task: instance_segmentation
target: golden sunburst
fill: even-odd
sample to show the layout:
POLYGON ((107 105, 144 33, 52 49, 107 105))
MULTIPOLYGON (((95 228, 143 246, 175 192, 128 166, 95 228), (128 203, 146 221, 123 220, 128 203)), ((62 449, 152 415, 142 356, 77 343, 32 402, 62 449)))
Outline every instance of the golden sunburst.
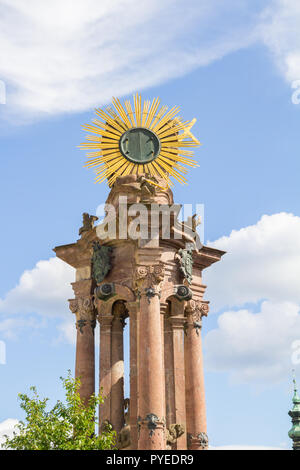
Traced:
POLYGON ((187 149, 201 144, 191 133, 191 129, 196 120, 183 122, 178 116, 179 107, 175 106, 168 111, 166 106, 160 106, 159 98, 153 99, 152 103, 147 100, 142 103, 141 97, 137 94, 133 96, 134 102, 134 108, 129 101, 125 101, 125 108, 118 98, 113 98, 113 107, 94 110, 98 118, 92 119, 92 125, 88 124, 84 125, 83 129, 91 134, 86 137, 87 142, 81 143, 80 148, 88 151, 86 167, 94 167, 97 175, 95 181, 100 183, 107 179, 110 186, 114 183, 117 177, 132 174, 142 174, 163 178, 168 186, 173 185, 169 177, 174 177, 177 181, 183 184, 187 183, 185 176, 187 172, 185 165, 192 167, 198 166, 197 162, 192 158, 194 153, 187 149))

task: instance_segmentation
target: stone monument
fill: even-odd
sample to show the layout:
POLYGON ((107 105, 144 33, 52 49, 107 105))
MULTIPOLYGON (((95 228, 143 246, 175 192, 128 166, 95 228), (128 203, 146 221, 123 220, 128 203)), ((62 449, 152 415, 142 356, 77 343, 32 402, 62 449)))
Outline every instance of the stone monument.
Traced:
POLYGON ((74 299, 69 300, 70 308, 76 317, 77 338, 75 375, 81 378, 80 395, 86 403, 95 391, 95 358, 94 331, 97 320, 100 325, 100 388, 106 399, 100 410, 100 430, 110 423, 118 434, 118 447, 124 449, 142 449, 205 450, 208 445, 206 421, 203 364, 201 340, 202 319, 209 313, 209 302, 203 299, 205 288, 202 281, 202 271, 221 259, 224 252, 202 245, 196 230, 197 222, 195 216, 185 224, 178 219, 179 206, 174 204, 170 176, 184 183, 185 164, 195 166, 190 150, 181 150, 181 147, 190 147, 200 144, 190 131, 194 121, 184 122, 176 117, 179 108, 173 108, 167 113, 165 107, 160 108, 158 99, 141 104, 141 99, 137 94, 134 98, 134 112, 129 101, 122 106, 118 100, 114 100, 115 109, 95 110, 102 120, 96 119, 84 128, 92 133, 82 147, 90 149, 88 166, 99 166, 97 181, 107 179, 111 189, 106 202, 106 215, 101 224, 94 226, 97 218, 85 213, 77 242, 53 249, 58 257, 76 269, 76 279, 73 284, 74 299), (130 326, 130 399, 124 397, 123 331, 126 320, 130 326))

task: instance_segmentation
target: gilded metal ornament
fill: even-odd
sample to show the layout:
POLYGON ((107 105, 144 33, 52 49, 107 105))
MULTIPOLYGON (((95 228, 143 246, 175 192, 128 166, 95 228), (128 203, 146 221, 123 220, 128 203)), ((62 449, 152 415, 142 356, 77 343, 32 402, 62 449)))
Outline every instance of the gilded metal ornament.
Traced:
POLYGON ((123 106, 118 98, 112 98, 113 105, 103 109, 96 109, 96 119, 92 119, 92 124, 83 125, 83 129, 89 133, 86 138, 87 142, 81 143, 80 148, 87 150, 88 161, 85 166, 89 168, 95 168, 96 175, 96 182, 100 183, 107 179, 109 186, 112 186, 118 177, 133 174, 143 174, 164 179, 168 187, 173 185, 170 176, 182 184, 188 184, 185 175, 187 171, 185 165, 192 167, 199 166, 193 158, 193 152, 189 148, 199 146, 200 143, 190 131, 197 120, 183 121, 178 117, 179 107, 175 106, 168 111, 166 106, 160 106, 160 100, 156 97, 151 103, 147 100, 142 103, 141 95, 135 94, 133 108, 130 101, 126 101, 123 106))

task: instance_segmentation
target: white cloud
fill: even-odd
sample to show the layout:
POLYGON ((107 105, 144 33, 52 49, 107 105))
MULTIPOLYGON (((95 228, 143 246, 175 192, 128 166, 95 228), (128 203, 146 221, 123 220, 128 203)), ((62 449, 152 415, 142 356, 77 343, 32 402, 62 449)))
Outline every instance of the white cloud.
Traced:
POLYGON ((269 7, 264 12, 262 16, 262 21, 259 27, 259 33, 264 44, 269 48, 278 67, 284 77, 290 82, 296 80, 300 79, 300 30, 299 26, 300 22, 300 4, 298 0, 274 0, 269 7))
POLYGON ((12 437, 13 435, 14 426, 18 424, 18 420, 10 418, 0 423, 0 447, 1 449, 1 445, 5 442, 5 440, 4 436, 7 435, 8 437, 12 437))
POLYGON ((43 320, 39 320, 33 317, 29 317, 25 318, 24 316, 18 316, 13 318, 7 318, 7 317, 0 321, 0 331, 1 339, 14 340, 18 338, 20 332, 22 332, 26 329, 30 329, 31 331, 39 329, 46 326, 43 320))
POLYGON ((0 77, 7 85, 7 105, 1 109, 3 113, 20 121, 67 112, 79 112, 110 102, 112 94, 119 96, 159 84, 187 73, 199 66, 205 66, 232 52, 256 43, 262 43, 269 49, 282 74, 290 81, 300 79, 300 34, 298 26, 300 19, 300 6, 298 0, 266 0, 260 3, 249 0, 228 0, 224 3, 217 0, 191 0, 183 5, 179 0, 113 0, 63 0, 43 0, 0 0, 0 40, 1 46, 0 77))
POLYGON ((74 345, 76 344, 76 331, 75 322, 74 318, 71 317, 71 318, 61 323, 58 327, 58 329, 61 333, 58 339, 58 341, 63 340, 61 341, 66 341, 71 344, 74 345))
POLYGON ((229 372, 232 380, 236 382, 268 384, 280 381, 288 376, 292 368, 292 345, 295 340, 300 339, 300 305, 286 302, 278 303, 267 301, 262 303, 259 313, 248 309, 225 312, 218 317, 218 328, 208 332, 204 341, 205 358, 207 367, 212 370, 229 372))
POLYGON ((21 276, 18 285, 7 293, 4 299, 0 299, 0 313, 7 314, 19 314, 36 313, 45 316, 63 317, 69 312, 67 299, 72 298, 74 294, 70 285, 75 279, 75 270, 64 262, 57 258, 51 258, 48 260, 39 261, 33 269, 25 271, 21 276))
POLYGON ((259 14, 253 13, 250 0, 230 0, 222 3, 217 0, 183 2, 171 0, 116 0, 112 2, 108 0, 63 0, 40 1, 32 0, 0 0, 0 37, 1 47, 0 78, 7 83, 7 105, 3 111, 15 111, 24 116, 43 115, 82 111, 109 101, 112 95, 121 95, 146 88, 187 73, 195 67, 208 64, 233 51, 251 44, 255 39, 255 25, 259 14))
POLYGON ((27 270, 22 274, 16 287, 10 290, 3 299, 0 299, 0 330, 1 338, 10 340, 17 338, 20 332, 27 328, 31 330, 37 330, 46 326, 47 322, 46 318, 49 317, 53 319, 57 318, 65 320, 57 326, 61 334, 60 338, 73 344, 74 342, 71 323, 74 323, 74 319, 69 309, 67 299, 75 297, 70 284, 75 280, 75 270, 64 262, 57 258, 51 258, 48 260, 40 260, 33 269, 27 270))
POLYGON ((229 236, 222 237, 214 242, 207 242, 208 245, 228 252, 221 261, 205 272, 204 281, 208 285, 207 298, 211 299, 211 310, 215 311, 222 308, 242 305, 248 302, 255 303, 264 299, 281 302, 286 301, 300 303, 300 291, 299 287, 300 271, 300 217, 285 212, 272 215, 265 215, 254 225, 237 230, 233 230, 229 236))
POLYGON ((222 237, 209 245, 227 251, 222 261, 210 268, 204 276, 204 281, 208 286, 206 297, 211 300, 212 311, 228 309, 218 317, 218 328, 209 332, 205 338, 206 364, 213 370, 228 371, 234 381, 268 383, 280 381, 292 368, 293 343, 300 339, 300 292, 299 288, 300 268, 300 217, 285 213, 265 215, 254 225, 232 231, 230 235, 222 237), (255 307, 248 306, 255 303, 255 307))

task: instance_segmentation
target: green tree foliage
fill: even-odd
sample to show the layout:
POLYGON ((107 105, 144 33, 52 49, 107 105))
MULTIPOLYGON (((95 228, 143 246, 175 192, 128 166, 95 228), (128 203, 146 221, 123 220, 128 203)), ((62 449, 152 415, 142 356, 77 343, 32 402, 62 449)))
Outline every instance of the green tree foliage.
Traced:
POLYGON ((98 405, 102 405, 104 400, 100 393, 98 396, 92 396, 87 406, 83 404, 79 394, 80 380, 72 378, 70 372, 67 378, 61 378, 66 394, 65 403, 58 401, 50 411, 47 411, 47 406, 48 398, 40 399, 35 387, 31 387, 32 398, 25 394, 19 394, 20 404, 26 415, 24 422, 20 421, 16 426, 12 437, 5 436, 6 440, 2 447, 5 449, 32 450, 93 450, 110 449, 114 448, 116 440, 116 434, 109 425, 98 435, 95 434, 95 427, 98 423, 96 416, 96 412, 98 405))

